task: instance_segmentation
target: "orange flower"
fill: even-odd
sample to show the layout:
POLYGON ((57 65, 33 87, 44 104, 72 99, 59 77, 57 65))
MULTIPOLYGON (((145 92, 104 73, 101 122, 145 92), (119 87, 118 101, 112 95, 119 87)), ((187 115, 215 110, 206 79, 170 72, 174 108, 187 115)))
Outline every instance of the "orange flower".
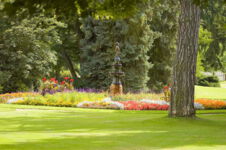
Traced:
POLYGON ((198 99, 194 101, 201 104, 207 109, 222 109, 226 108, 226 102, 221 100, 217 100, 205 99, 198 99))

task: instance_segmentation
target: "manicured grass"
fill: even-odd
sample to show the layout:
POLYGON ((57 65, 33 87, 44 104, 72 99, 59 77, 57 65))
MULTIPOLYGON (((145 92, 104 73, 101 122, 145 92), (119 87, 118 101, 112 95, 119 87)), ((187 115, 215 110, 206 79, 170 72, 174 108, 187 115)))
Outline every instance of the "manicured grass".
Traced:
POLYGON ((195 97, 196 99, 201 98, 215 99, 219 99, 226 100, 226 88, 209 87, 196 86, 195 89, 195 97))
POLYGON ((102 110, 55 107, 39 106, 26 106, 20 105, 0 104, 0 149, 3 150, 142 150, 163 149, 192 150, 196 149, 201 150, 218 150, 226 149, 226 110, 199 111, 197 115, 198 119, 171 118, 167 118, 167 111, 131 111, 109 110, 102 110))
POLYGON ((226 81, 221 81, 223 82, 220 82, 222 88, 226 88, 226 81))

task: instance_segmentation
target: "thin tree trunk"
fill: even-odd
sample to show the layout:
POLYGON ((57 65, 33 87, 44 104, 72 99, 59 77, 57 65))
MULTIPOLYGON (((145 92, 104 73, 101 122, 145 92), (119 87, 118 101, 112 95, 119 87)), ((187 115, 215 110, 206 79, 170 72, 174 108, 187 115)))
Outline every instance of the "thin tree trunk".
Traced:
POLYGON ((192 3, 192 0, 180 0, 181 11, 179 21, 179 29, 178 34, 177 49, 176 56, 173 69, 173 82, 171 92, 171 101, 169 113, 169 117, 195 117, 194 100, 194 87, 195 81, 196 63, 197 59, 198 41, 198 37, 200 22, 200 12, 199 7, 192 3))
POLYGON ((66 63, 68 67, 73 78, 74 79, 78 78, 77 77, 75 70, 75 69, 71 60, 71 58, 70 58, 65 50, 63 50, 62 53, 65 58, 67 63, 66 63))

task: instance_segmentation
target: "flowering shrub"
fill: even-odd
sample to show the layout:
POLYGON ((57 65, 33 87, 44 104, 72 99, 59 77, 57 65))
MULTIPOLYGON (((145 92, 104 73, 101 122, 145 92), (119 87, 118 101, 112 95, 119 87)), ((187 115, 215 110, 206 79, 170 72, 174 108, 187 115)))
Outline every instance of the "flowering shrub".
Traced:
POLYGON ((205 108, 206 109, 225 109, 226 107, 226 102, 225 101, 217 100, 203 99, 198 99, 194 101, 197 103, 202 104, 205 108))
POLYGON ((53 94, 57 92, 61 92, 67 90, 71 90, 73 89, 73 85, 72 84, 74 81, 74 79, 70 79, 69 77, 64 77, 64 80, 59 83, 59 81, 54 78, 50 78, 49 81, 47 78, 43 78, 42 80, 41 91, 42 96, 43 95, 47 94, 45 93, 53 94))
POLYGON ((35 96, 40 95, 38 93, 30 92, 20 92, 16 93, 10 93, 0 94, 0 103, 5 103, 10 99, 18 98, 25 97, 35 96))

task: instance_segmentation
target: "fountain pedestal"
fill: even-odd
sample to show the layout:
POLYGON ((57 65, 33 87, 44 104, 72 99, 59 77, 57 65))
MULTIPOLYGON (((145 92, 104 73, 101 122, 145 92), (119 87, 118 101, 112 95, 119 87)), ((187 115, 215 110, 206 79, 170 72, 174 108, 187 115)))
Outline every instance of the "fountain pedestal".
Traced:
POLYGON ((115 48, 116 54, 114 59, 113 72, 111 72, 112 77, 113 75, 113 80, 110 87, 110 96, 121 95, 123 94, 123 87, 121 81, 121 77, 124 76, 124 71, 123 73, 121 69, 122 67, 121 60, 119 56, 120 52, 119 44, 117 41, 115 48))

